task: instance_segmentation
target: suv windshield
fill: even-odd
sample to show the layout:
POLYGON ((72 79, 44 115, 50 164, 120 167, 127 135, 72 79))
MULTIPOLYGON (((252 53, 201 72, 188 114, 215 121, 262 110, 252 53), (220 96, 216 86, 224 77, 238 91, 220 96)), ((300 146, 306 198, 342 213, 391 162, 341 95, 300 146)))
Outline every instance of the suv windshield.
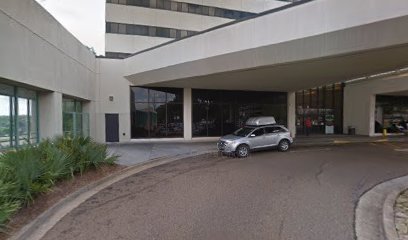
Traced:
POLYGON ((233 133, 233 135, 242 137, 246 137, 249 133, 253 131, 255 128, 248 127, 244 127, 244 128, 239 129, 233 133))

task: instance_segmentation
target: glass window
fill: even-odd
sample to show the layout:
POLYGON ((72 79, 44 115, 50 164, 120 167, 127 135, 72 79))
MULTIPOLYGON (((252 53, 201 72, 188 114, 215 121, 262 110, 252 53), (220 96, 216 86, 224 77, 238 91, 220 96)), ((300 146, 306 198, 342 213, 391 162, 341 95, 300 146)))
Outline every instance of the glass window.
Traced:
POLYGON ((182 7, 181 11, 184 12, 188 12, 188 3, 184 3, 183 1, 182 6, 182 7))
POLYGON ((264 133, 264 128, 260 128, 251 133, 251 135, 255 135, 255 137, 256 137, 264 135, 265 131, 264 133))
POLYGON ((181 39, 182 37, 186 37, 187 35, 187 31, 186 30, 182 30, 181 29, 180 34, 181 39))
POLYGON ((149 102, 161 103, 165 103, 166 101, 166 92, 158 90, 150 90, 149 93, 149 102))
POLYGON ((182 12, 182 3, 181 2, 177 2, 177 11, 182 12))
POLYGON ((157 3, 156 0, 150 0, 150 7, 152 8, 156 8, 157 4, 156 6, 157 3))
POLYGON ((161 37, 170 37, 170 29, 166 28, 158 27, 156 29, 156 36, 161 37))
POLYGON ((136 87, 132 87, 131 90, 132 101, 135 102, 148 102, 148 89, 146 88, 136 87))
POLYGON ((209 16, 215 16, 215 8, 213 7, 209 7, 209 16))
POLYGON ((171 10, 171 2, 167 0, 164 0, 164 9, 167 10, 171 10))
POLYGON ((265 127, 265 133, 268 134, 277 133, 284 132, 286 131, 282 128, 277 126, 273 127, 265 127))
POLYGON ((378 95, 376 97, 375 122, 375 132, 380 133, 385 129, 391 133, 400 133, 408 131, 408 96, 378 95))
POLYGON ((172 38, 176 38, 177 36, 177 30, 175 29, 170 29, 170 37, 172 38))
POLYGON ((157 0, 157 1, 156 5, 157 3, 156 7, 159 9, 163 9, 164 7, 164 0, 157 0))
POLYGON ((148 35, 151 36, 156 36, 156 27, 149 26, 148 31, 148 35))
POLYGON ((178 11, 178 3, 173 1, 171 1, 171 10, 174 11, 178 11))
POLYGON ((119 29, 118 31, 119 25, 120 24, 114 23, 110 23, 110 27, 111 33, 118 33, 119 29))
POLYGON ((38 139, 37 106, 37 99, 36 92, 27 89, 10 86, 8 85, 0 84, 0 149, 12 147, 16 147, 24 145, 37 143, 38 139))
POLYGON ((340 82, 339 84, 330 85, 306 90, 297 92, 296 97, 296 121, 297 133, 300 134, 305 133, 304 120, 308 117, 310 117, 312 121, 312 127, 311 132, 320 134, 343 133, 343 86, 340 82))
POLYGON ((12 133, 12 97, 4 95, 0 95, 0 149, 11 147, 12 143, 11 139, 12 133))
POLYGON ((192 93, 193 109, 193 137, 212 136, 219 136, 233 133, 235 130, 244 126, 247 119, 254 116, 270 115, 275 116, 276 121, 280 124, 286 124, 287 112, 286 97, 286 93, 272 92, 231 91, 217 90, 209 90, 193 89, 192 93))
POLYGON ((183 137, 183 89, 171 88, 153 88, 131 87, 131 101, 133 102, 131 105, 131 138, 148 138, 171 137, 183 137))
POLYGON ((224 17, 224 10, 219 8, 215 8, 215 16, 220 17, 224 17))
POLYGON ((202 6, 202 14, 205 15, 209 15, 209 7, 207 6, 202 6))
POLYGON ((69 136, 89 136, 89 118, 88 113, 82 113, 83 108, 82 106, 82 102, 78 100, 66 98, 63 98, 63 129, 64 135, 69 136))

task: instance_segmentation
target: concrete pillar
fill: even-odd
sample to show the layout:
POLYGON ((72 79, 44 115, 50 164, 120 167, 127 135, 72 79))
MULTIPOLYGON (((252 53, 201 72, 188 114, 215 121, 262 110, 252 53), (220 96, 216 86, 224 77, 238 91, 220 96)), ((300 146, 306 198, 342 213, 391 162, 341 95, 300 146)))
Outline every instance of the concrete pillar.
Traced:
MULTIPOLYGON (((82 102, 82 109, 84 114, 88 114, 88 123, 83 123, 86 124, 90 124, 88 125, 89 137, 95 139, 96 135, 95 113, 95 102, 89 101, 86 101, 82 102)), ((86 128, 86 126, 82 126, 85 128, 86 128)), ((82 129, 85 130, 87 129, 82 129)))
POLYGON ((368 105, 369 105, 368 114, 368 120, 367 118, 368 124, 366 125, 370 126, 368 128, 368 135, 370 136, 374 136, 375 134, 375 117, 376 99, 376 94, 375 96, 374 94, 369 96, 368 105))
POLYGON ((39 133, 40 139, 48 138, 60 135, 63 135, 63 131, 62 100, 62 94, 58 92, 52 92, 50 93, 40 93, 38 101, 39 101, 39 133))
POLYGON ((288 92, 287 95, 287 122, 288 128, 291 133, 292 137, 295 137, 296 135, 296 93, 294 92, 288 92))
POLYGON ((184 88, 183 103, 183 113, 184 133, 184 139, 187 140, 191 140, 192 138, 192 89, 190 88, 184 88))

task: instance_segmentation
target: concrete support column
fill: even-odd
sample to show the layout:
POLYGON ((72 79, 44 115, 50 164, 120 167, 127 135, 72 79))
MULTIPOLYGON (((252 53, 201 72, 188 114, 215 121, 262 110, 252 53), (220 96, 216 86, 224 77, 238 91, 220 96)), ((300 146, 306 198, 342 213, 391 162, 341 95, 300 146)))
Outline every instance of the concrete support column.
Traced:
MULTIPOLYGON (((95 113, 95 102, 89 101, 85 101, 87 102, 83 102, 82 107, 83 113, 89 114, 88 115, 89 119, 87 120, 90 121, 86 124, 90 124, 88 126, 89 136, 94 139, 96 138, 96 134, 95 113)), ((86 126, 83 126, 85 128, 87 127, 86 126)), ((87 129, 82 129, 85 130, 87 129)))
POLYGON ((368 135, 370 136, 374 136, 375 134, 375 120, 376 102, 376 95, 374 94, 369 96, 368 105, 369 106, 368 113, 368 120, 367 118, 368 124, 368 135))
POLYGON ((183 111, 184 134, 184 139, 187 140, 191 140, 192 138, 192 89, 190 88, 184 88, 183 105, 184 110, 183 111))
POLYGON ((62 100, 62 93, 56 92, 52 92, 50 93, 40 93, 38 101, 39 103, 39 133, 40 139, 42 139, 59 135, 63 135, 63 131, 62 100))
POLYGON ((288 92, 287 95, 287 126, 289 130, 291 133, 292 137, 295 137, 296 135, 296 93, 294 92, 288 92))

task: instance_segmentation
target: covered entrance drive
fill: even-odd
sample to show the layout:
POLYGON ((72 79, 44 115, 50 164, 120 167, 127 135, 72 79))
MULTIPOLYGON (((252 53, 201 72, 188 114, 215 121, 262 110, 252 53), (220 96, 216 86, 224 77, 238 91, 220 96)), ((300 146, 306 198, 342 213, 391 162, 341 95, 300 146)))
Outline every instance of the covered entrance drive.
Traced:
MULTIPOLYGON (((359 100, 371 86, 346 93, 347 86, 336 83, 402 68, 408 66, 408 33, 406 29, 408 22, 408 6, 404 0, 395 1, 392 5, 381 0, 372 0, 369 8, 366 4, 348 0, 340 1, 322 0, 306 2, 283 9, 267 12, 250 19, 232 23, 202 32, 194 36, 165 44, 136 54, 126 59, 125 78, 136 86, 180 88, 184 89, 183 107, 184 139, 193 138, 194 106, 193 97, 194 89, 248 91, 287 92, 287 124, 292 134, 302 133, 305 117, 311 116, 314 133, 344 133, 350 128, 356 129, 356 134, 367 135, 374 135, 374 124, 375 94, 387 91, 387 84, 379 83, 379 91, 359 100), (337 12, 330 15, 326 12, 337 12), (344 102, 344 109, 340 106, 344 102), (344 99, 342 95, 344 86, 344 99)), ((207 135, 211 135, 208 126, 211 119, 205 118, 207 135)), ((407 82, 401 82, 396 88, 405 89, 407 82)))

